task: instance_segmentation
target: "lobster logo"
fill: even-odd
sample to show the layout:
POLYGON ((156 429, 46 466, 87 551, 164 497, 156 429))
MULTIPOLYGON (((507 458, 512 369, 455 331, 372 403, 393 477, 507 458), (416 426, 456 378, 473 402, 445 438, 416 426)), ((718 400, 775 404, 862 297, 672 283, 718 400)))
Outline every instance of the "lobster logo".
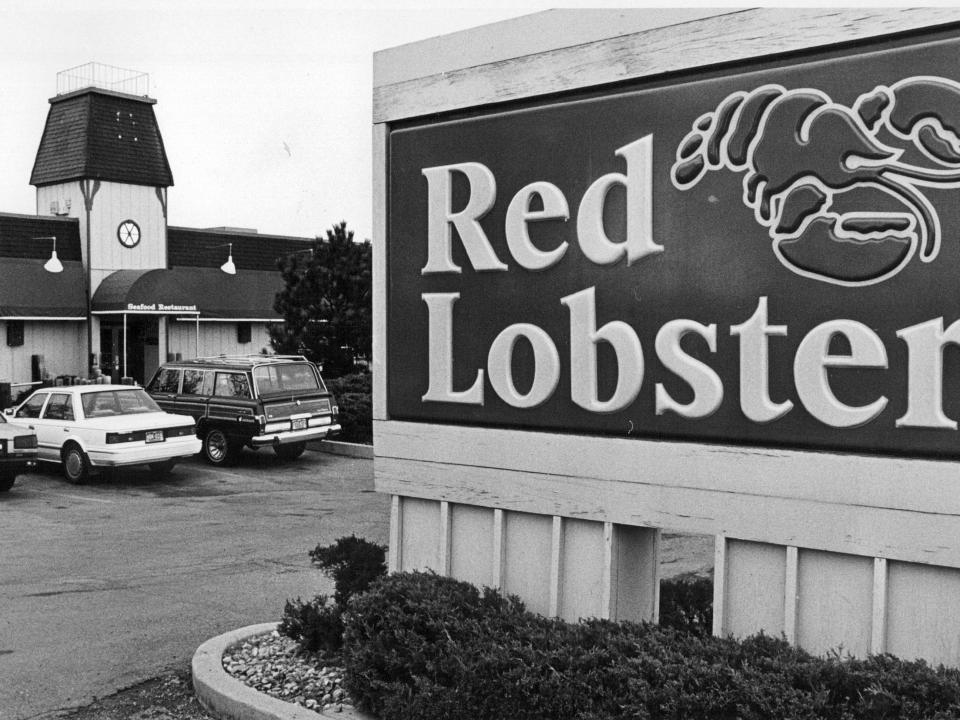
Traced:
POLYGON ((941 242, 940 217, 925 191, 960 187, 960 83, 942 77, 916 76, 864 93, 849 107, 835 103, 823 91, 807 88, 790 90, 772 84, 730 94, 713 110, 698 118, 679 146, 671 173, 672 184, 681 191, 695 187, 709 170, 743 171, 743 202, 769 234, 776 257, 789 270, 801 276, 843 286, 867 286, 896 276, 919 252, 920 261, 931 262, 939 253, 941 242))

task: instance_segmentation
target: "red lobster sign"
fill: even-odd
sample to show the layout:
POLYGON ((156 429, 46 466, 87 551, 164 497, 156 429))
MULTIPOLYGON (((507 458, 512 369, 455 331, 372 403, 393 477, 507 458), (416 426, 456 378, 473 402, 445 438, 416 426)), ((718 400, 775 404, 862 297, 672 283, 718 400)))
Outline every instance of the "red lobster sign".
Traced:
POLYGON ((388 413, 399 420, 485 425, 590 434, 960 459, 960 96, 960 33, 953 30, 746 64, 735 70, 715 69, 516 107, 411 121, 390 131, 388 204, 388 413))

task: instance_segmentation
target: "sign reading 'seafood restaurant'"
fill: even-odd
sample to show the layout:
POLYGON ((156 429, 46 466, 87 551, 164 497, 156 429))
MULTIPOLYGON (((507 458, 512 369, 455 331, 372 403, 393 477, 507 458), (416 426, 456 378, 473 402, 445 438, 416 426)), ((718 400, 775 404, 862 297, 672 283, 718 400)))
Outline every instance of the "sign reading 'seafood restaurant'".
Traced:
POLYGON ((531 105, 403 124, 389 133, 388 413, 396 419, 633 437, 960 458, 960 41, 949 38, 919 46, 883 46, 751 67, 739 72, 668 80, 531 105))

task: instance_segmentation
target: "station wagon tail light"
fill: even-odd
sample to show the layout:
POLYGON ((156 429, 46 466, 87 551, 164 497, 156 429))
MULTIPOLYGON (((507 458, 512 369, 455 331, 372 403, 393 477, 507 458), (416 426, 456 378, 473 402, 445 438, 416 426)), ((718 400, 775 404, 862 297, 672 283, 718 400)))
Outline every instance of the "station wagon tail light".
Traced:
POLYGON ((34 435, 24 435, 15 437, 14 442, 14 449, 37 449, 37 437, 34 435))

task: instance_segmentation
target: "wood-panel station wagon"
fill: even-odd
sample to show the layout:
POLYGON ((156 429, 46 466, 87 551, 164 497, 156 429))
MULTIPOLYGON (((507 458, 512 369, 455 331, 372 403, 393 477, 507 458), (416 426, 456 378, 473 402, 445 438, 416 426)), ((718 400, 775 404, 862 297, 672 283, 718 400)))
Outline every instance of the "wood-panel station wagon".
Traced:
POLYGON ((18 406, 4 411, 12 422, 35 432, 38 446, 37 459, 61 464, 65 479, 74 484, 82 483, 93 469, 135 465, 148 465, 155 474, 166 474, 180 458, 188 457, 200 451, 192 417, 166 413, 140 388, 127 385, 80 385, 44 388, 36 391, 18 406))
POLYGON ((207 461, 215 465, 227 464, 235 460, 244 445, 255 449, 270 446, 281 459, 295 459, 302 454, 308 441, 322 439, 341 430, 337 421, 338 409, 334 396, 326 389, 318 368, 302 356, 253 355, 208 357, 167 363, 159 369, 147 386, 147 392, 167 411, 190 415, 195 419, 198 437, 202 439, 202 452, 207 461))

